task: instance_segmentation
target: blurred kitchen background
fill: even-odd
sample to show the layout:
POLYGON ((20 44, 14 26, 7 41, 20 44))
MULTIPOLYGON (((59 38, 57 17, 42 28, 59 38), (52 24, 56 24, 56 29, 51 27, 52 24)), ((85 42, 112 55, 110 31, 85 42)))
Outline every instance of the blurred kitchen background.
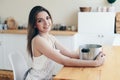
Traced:
MULTIPOLYGON (((85 5, 85 7, 89 6, 93 8, 92 9, 91 11, 96 12, 98 7, 108 7, 112 6, 107 2, 107 0, 49 0, 51 1, 47 0, 19 0, 15 1, 17 0, 0 0, 0 22, 3 23, 4 23, 5 20, 9 17, 10 17, 14 18, 17 23, 19 27, 23 26, 25 27, 27 23, 28 19, 28 15, 30 11, 31 8, 36 5, 40 5, 43 6, 48 9, 51 13, 53 18, 54 24, 59 24, 67 26, 75 26, 77 29, 78 23, 77 18, 79 10, 79 7, 84 7, 85 5)), ((119 8, 120 1, 118 0, 117 0, 113 3, 112 7, 113 5, 115 8, 115 12, 119 12, 120 10, 120 6, 119 8)))
MULTIPOLYGON (((114 4, 109 4, 107 0, 0 0, 0 70, 12 70, 11 65, 9 62, 8 55, 13 52, 20 53, 24 55, 26 60, 28 63, 28 65, 31 65, 30 59, 29 59, 26 48, 27 42, 27 28, 28 16, 30 11, 34 6, 39 5, 43 6, 49 10, 52 16, 53 20, 53 25, 51 33, 52 34, 65 46, 70 50, 75 50, 79 48, 79 45, 84 44, 92 44, 111 45, 120 46, 120 0, 115 0, 114 4), (84 10, 88 12, 89 13, 85 13, 80 11, 80 7, 85 7, 89 8, 84 10), (112 13, 107 13, 109 12, 114 12, 112 13), (111 16, 109 17, 107 19, 107 16, 111 16), (93 16, 96 15, 96 17, 93 16)), ((1 72, 0 75, 4 75, 1 72)), ((55 69, 59 71, 59 66, 58 69, 55 69)), ((3 79, 6 80, 8 79, 3 79)))

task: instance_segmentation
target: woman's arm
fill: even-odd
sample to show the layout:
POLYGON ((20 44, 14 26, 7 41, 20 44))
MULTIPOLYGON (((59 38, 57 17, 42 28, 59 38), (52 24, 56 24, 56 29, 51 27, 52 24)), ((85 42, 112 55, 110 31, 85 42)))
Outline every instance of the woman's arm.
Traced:
POLYGON ((79 55, 79 51, 78 50, 76 51, 72 51, 63 46, 56 38, 55 43, 56 48, 60 50, 60 53, 71 58, 75 58, 79 59, 80 58, 79 55))
POLYGON ((64 54, 60 52, 64 52, 64 53, 68 51, 66 50, 64 50, 59 52, 55 49, 50 46, 52 45, 48 45, 50 44, 44 39, 40 37, 36 37, 36 39, 34 39, 34 44, 36 47, 38 51, 39 49, 39 52, 51 59, 58 63, 63 64, 65 66, 98 66, 102 64, 104 60, 104 57, 100 57, 100 56, 95 60, 83 60, 72 58, 71 59, 72 56, 71 54, 71 57, 65 56, 69 54, 65 53, 67 54, 63 55, 64 54))

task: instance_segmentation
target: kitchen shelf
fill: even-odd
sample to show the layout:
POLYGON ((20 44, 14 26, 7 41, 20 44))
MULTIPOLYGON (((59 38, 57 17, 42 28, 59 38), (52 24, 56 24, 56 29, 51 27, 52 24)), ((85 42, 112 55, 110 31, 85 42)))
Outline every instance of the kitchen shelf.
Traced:
MULTIPOLYGON (((0 34, 27 34, 27 30, 0 30, 0 34)), ((73 35, 77 33, 77 31, 50 31, 51 34, 56 35, 61 35, 66 36, 73 35)))
POLYGON ((27 34, 27 30, 0 30, 0 34, 27 34))
POLYGON ((62 36, 60 35, 65 36, 69 36, 74 35, 78 32, 76 31, 50 31, 51 34, 55 35, 59 35, 62 36))

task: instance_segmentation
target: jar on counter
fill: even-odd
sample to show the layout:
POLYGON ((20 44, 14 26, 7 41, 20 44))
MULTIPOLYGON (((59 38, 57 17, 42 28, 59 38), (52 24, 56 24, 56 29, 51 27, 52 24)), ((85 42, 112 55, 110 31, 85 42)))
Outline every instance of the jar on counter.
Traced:
POLYGON ((3 24, 0 24, 0 30, 3 30, 3 24))
POLYGON ((71 31, 71 26, 68 26, 66 27, 68 31, 71 31))
POLYGON ((75 26, 71 26, 71 30, 74 31, 76 31, 76 27, 75 26))
POLYGON ((8 28, 7 24, 4 24, 3 29, 5 30, 9 29, 8 28))
POLYGON ((7 24, 0 24, 0 30, 7 30, 8 29, 7 24))

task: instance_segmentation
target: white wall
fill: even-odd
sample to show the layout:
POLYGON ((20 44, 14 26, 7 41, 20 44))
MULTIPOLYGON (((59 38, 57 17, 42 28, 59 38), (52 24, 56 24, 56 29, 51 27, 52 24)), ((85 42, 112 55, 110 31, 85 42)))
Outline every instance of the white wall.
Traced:
MULTIPOLYGON (((0 16, 2 19, 3 22, 7 17, 11 16, 15 18, 19 24, 20 25, 26 23, 27 23, 28 19, 28 16, 29 12, 33 6, 37 5, 41 5, 45 7, 50 11, 54 21, 54 23, 59 23, 68 25, 72 25, 77 26, 77 14, 79 10, 79 7, 82 6, 90 6, 92 7, 92 11, 96 11, 96 8, 99 6, 109 6, 109 3, 108 5, 107 0, 0 0, 0 16)), ((115 6, 117 12, 120 11, 120 6, 119 8, 120 0, 118 0, 112 5, 115 6)))

